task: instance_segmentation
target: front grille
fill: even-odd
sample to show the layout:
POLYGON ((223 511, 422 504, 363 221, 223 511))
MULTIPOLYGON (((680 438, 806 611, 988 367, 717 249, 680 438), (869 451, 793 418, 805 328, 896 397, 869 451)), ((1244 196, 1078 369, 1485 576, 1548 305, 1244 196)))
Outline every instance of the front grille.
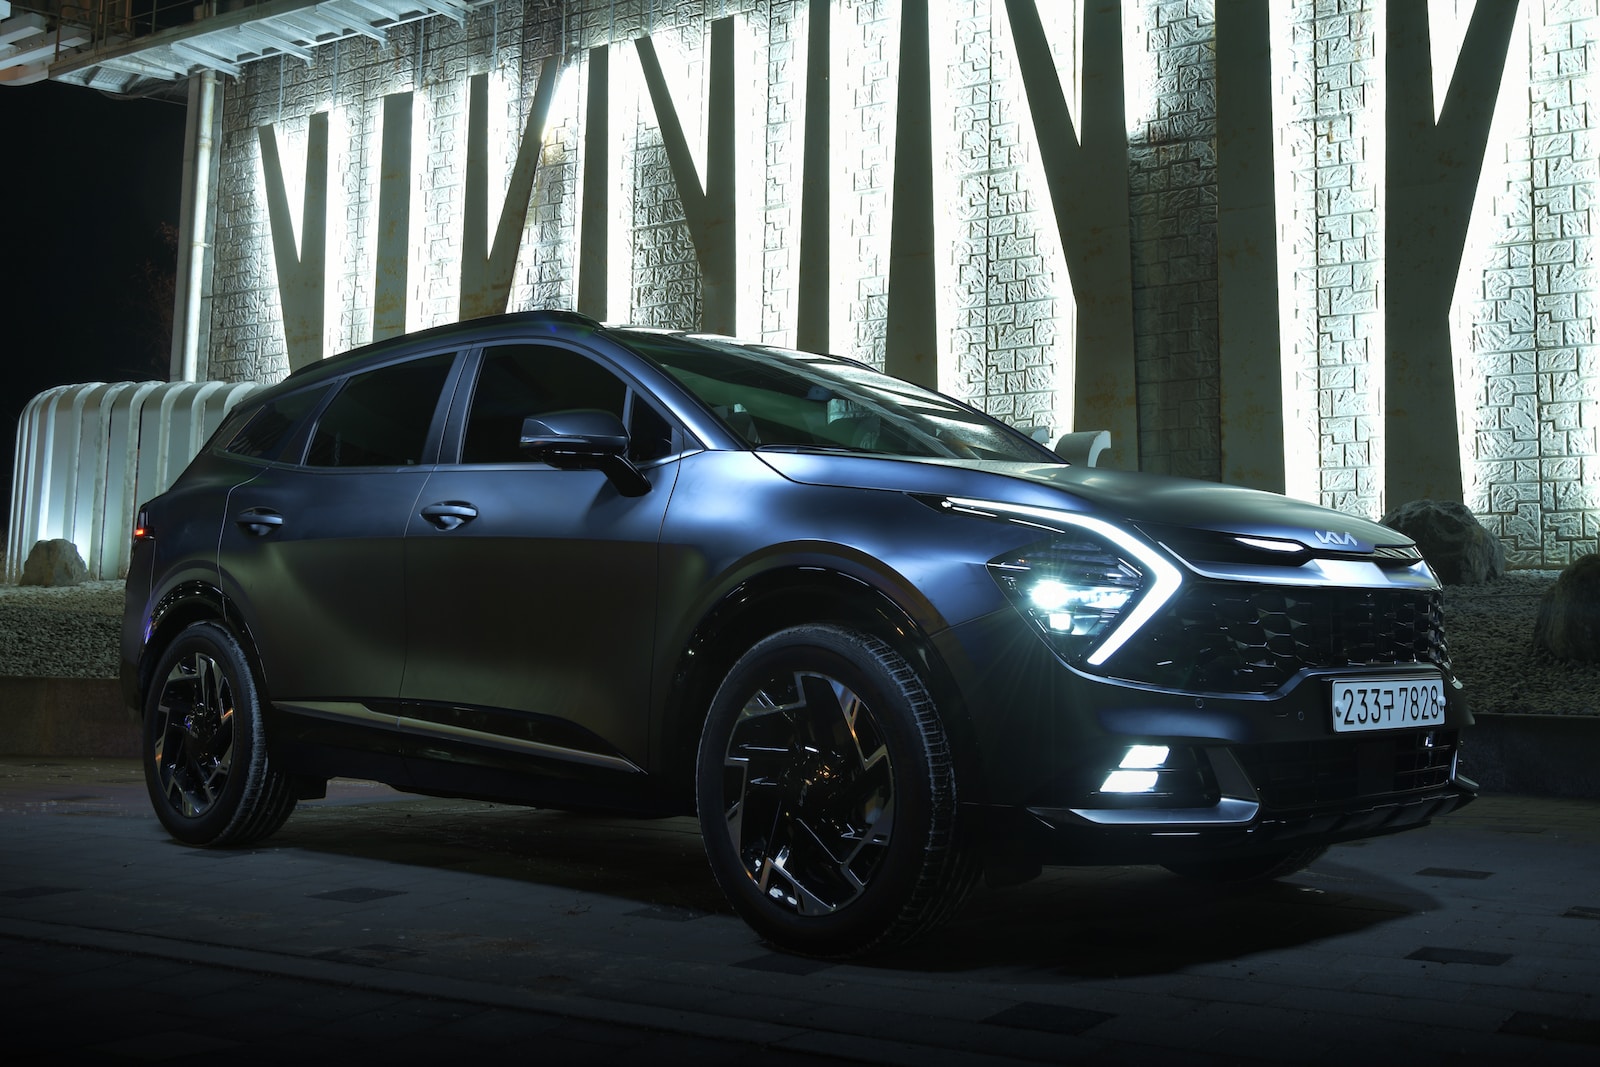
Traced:
POLYGON ((1265 808, 1277 812, 1342 805, 1353 800, 1419 792, 1447 785, 1459 741, 1456 729, 1394 731, 1378 736, 1236 746, 1231 748, 1256 789, 1265 808))
POLYGON ((1450 675, 1450 663, 1442 626, 1442 594, 1436 590, 1372 589, 1337 587, 1272 587, 1213 581, 1194 581, 1106 664, 1112 676, 1190 691, 1218 693, 1267 693, 1278 689, 1303 669, 1432 665, 1450 675))

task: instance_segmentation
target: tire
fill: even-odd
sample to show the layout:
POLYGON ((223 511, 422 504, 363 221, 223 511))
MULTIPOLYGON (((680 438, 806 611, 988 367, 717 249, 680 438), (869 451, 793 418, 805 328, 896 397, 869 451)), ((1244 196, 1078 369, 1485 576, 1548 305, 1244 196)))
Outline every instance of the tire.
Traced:
POLYGON ((1215 860, 1198 860, 1164 865, 1166 869, 1183 877, 1220 883, 1243 884, 1263 883, 1298 872, 1317 860, 1327 851, 1327 846, 1315 846, 1286 852, 1252 857, 1215 860))
POLYGON ((158 818, 173 837, 186 844, 210 847, 242 846, 258 841, 279 829, 296 805, 289 778, 272 767, 263 726, 261 699, 253 672, 237 640, 219 624, 195 623, 181 632, 158 661, 145 702, 143 755, 147 788, 158 818))
POLYGON ((948 918, 977 881, 978 865, 958 837, 956 784, 949 745, 931 694, 907 661, 877 637, 832 626, 807 625, 781 631, 757 643, 734 665, 713 699, 703 731, 697 761, 697 806, 707 854, 716 879, 736 911, 767 941, 790 952, 826 958, 848 958, 908 941, 948 918))

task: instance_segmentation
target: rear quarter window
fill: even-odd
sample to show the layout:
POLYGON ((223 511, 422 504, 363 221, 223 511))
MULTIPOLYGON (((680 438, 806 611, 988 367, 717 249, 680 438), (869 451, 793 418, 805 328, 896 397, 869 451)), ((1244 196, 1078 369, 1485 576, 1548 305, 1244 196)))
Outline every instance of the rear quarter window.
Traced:
POLYGON ((254 409, 241 411, 219 430, 218 439, 227 453, 248 458, 275 460, 283 458, 283 451, 296 437, 304 422, 316 410, 328 388, 324 386, 283 396, 254 409))

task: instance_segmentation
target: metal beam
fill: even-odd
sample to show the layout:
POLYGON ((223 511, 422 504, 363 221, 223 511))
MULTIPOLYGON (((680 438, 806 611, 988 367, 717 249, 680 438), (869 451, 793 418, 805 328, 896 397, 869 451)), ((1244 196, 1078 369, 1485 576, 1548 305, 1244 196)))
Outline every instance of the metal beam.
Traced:
POLYGON ((237 77, 242 69, 236 62, 213 53, 202 46, 201 40, 186 42, 174 42, 169 46, 172 53, 177 56, 189 58, 194 65, 225 73, 232 77, 237 77))

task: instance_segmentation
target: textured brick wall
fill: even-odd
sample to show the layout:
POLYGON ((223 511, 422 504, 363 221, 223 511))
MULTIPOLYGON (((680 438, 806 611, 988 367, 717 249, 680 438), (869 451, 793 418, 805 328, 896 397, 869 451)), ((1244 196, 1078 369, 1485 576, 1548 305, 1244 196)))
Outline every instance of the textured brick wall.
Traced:
POLYGON ((1600 348, 1596 303, 1600 274, 1594 262, 1600 220, 1600 145, 1595 94, 1600 82, 1600 5, 1590 1, 1532 5, 1524 34, 1514 39, 1467 256, 1483 266, 1465 273, 1457 304, 1457 372, 1470 388, 1463 403, 1466 449, 1477 476, 1466 484, 1468 503, 1505 542, 1512 565, 1559 565, 1596 550, 1600 532, 1600 348))
MULTIPOLYGON (((932 31, 946 34, 942 93, 949 99, 949 108, 934 107, 934 114, 954 116, 948 135, 946 198, 950 203, 949 335, 954 378, 942 384, 949 391, 1018 426, 1064 429, 1070 412, 1070 327, 1072 302, 1070 284, 1026 100, 1016 93, 1020 78, 1013 56, 1010 26, 1002 0, 968 0, 946 8, 953 25, 932 31)), ((1058 53, 1058 68, 1071 72, 1073 29, 1071 5, 1046 5, 1040 15, 1058 53)))
POLYGON ((1287 202, 1279 201, 1281 291, 1292 317, 1283 339, 1283 356, 1295 375, 1294 408, 1285 413, 1290 460, 1288 492, 1374 519, 1381 513, 1382 429, 1382 235, 1379 202, 1383 183, 1381 65, 1378 55, 1381 12, 1374 0, 1297 0, 1278 29, 1288 45, 1273 63, 1281 108, 1278 168, 1289 176, 1287 202))
MULTIPOLYGON (((632 271, 626 319, 661 328, 692 329, 700 323, 701 289, 694 245, 685 218, 682 201, 672 176, 654 110, 646 98, 634 106, 631 143, 632 211, 630 222, 632 271)), ((672 30, 658 25, 653 34, 675 105, 704 183, 704 22, 697 20, 672 30)), ((624 63, 633 63, 633 55, 624 52, 624 63)))
POLYGON ((841 221, 830 247, 830 278, 836 295, 832 305, 844 309, 832 326, 832 347, 881 368, 884 364, 895 126, 895 82, 892 76, 898 54, 899 30, 898 5, 888 0, 862 0, 837 7, 831 20, 835 55, 842 58, 831 67, 839 76, 833 79, 833 144, 839 145, 839 160, 834 175, 834 212, 841 221))
MULTIPOLYGON (((459 299, 468 77, 488 71, 498 139, 488 217, 492 229, 544 58, 566 57, 511 288, 510 307, 574 306, 581 231, 588 48, 611 44, 610 318, 672 327, 695 326, 702 301, 698 262, 632 41, 649 32, 661 52, 686 134, 703 167, 707 25, 729 15, 738 23, 740 331, 791 344, 796 321, 808 0, 501 0, 456 24, 440 18, 393 30, 387 45, 356 39, 317 49, 313 63, 271 59, 251 64, 225 88, 208 374, 216 379, 274 381, 288 369, 256 127, 275 128, 296 214, 309 115, 330 111, 327 352, 359 345, 372 337, 383 96, 414 91, 417 115, 412 187, 411 329, 454 319, 459 299)), ((1595 548, 1600 524, 1600 354, 1596 344, 1597 123, 1593 96, 1600 79, 1600 0, 1525 0, 1459 286, 1456 351, 1468 501, 1506 541, 1516 565, 1556 565, 1595 548)), ((1282 351, 1291 381, 1285 414, 1290 492, 1371 517, 1383 507, 1383 31, 1380 0, 1295 0, 1272 5, 1282 351)), ((1002 0, 940 0, 931 10, 943 387, 1019 424, 1068 428, 1075 306, 1002 0)), ((1134 313, 1141 455, 1144 468, 1213 478, 1219 472, 1214 0, 1129 0, 1124 9, 1134 313)), ((832 7, 830 348, 883 365, 901 4, 892 0, 841 0, 832 7)), ((1039 0, 1040 14, 1072 102, 1076 5, 1039 0)))
POLYGON ((793 344, 795 336, 800 258, 799 242, 803 171, 803 131, 807 53, 804 16, 808 5, 801 0, 773 0, 759 28, 765 38, 767 90, 764 97, 762 151, 766 176, 760 191, 763 228, 759 262, 759 338, 773 344, 793 344))

